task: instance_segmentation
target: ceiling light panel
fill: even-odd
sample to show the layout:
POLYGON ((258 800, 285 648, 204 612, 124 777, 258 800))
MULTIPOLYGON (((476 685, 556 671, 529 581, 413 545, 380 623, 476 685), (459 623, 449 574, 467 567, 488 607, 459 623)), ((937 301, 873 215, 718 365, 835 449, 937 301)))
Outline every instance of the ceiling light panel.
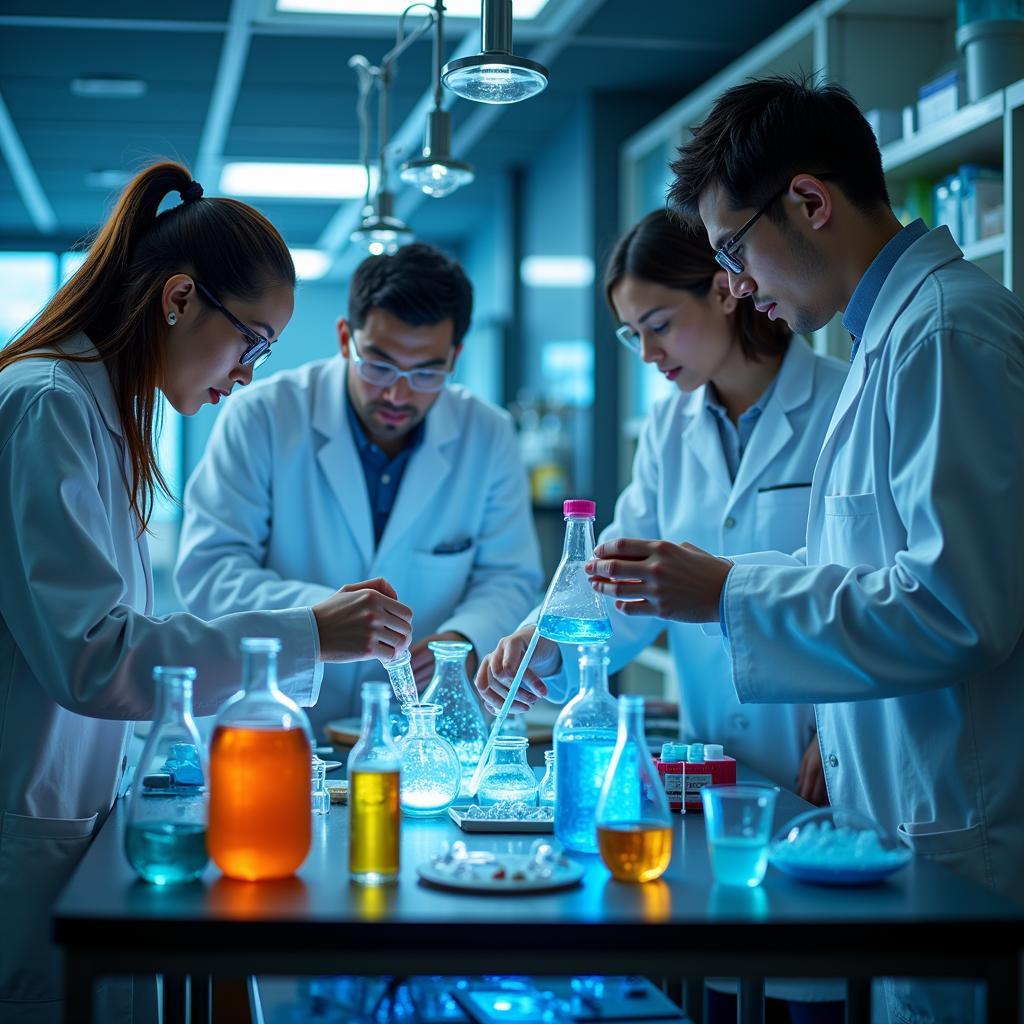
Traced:
POLYGON ((223 167, 219 189, 222 194, 249 197, 309 199, 352 199, 362 197, 366 190, 366 174, 363 166, 355 163, 242 162, 228 162, 223 167))
MULTIPOLYGON (((274 11, 281 13, 348 15, 392 17, 399 16, 409 5, 409 0, 276 0, 274 11)), ((481 0, 445 0, 445 12, 447 18, 480 18, 481 0)), ((514 18, 518 21, 533 20, 547 6, 548 0, 516 0, 514 7, 514 18)))

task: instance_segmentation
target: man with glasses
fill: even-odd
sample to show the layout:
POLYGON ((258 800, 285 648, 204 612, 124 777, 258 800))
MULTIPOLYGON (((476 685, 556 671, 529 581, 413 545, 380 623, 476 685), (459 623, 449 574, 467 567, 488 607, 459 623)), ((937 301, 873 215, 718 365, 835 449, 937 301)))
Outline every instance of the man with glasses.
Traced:
MULTIPOLYGON (((431 246, 415 243, 390 256, 371 256, 356 269, 350 285, 348 315, 337 322, 339 354, 263 381, 227 402, 185 493, 185 516, 175 580, 184 605, 205 619, 251 608, 287 607, 313 602, 348 581, 385 579, 414 613, 413 669, 421 690, 433 672, 430 639, 467 640, 473 645, 468 667, 522 620, 542 583, 526 479, 509 415, 450 382, 472 314, 472 288, 459 265, 431 246)), ((310 716, 315 726, 358 713, 359 682, 382 675, 379 664, 366 662, 326 667, 320 701, 310 716)))

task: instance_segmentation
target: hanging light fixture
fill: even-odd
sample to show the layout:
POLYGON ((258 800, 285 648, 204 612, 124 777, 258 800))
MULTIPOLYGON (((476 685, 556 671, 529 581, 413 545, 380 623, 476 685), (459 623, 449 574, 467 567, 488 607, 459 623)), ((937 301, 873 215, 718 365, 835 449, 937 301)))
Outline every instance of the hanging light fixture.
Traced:
POLYGON ((442 69, 443 84, 461 97, 478 102, 493 104, 508 104, 531 98, 547 86, 548 70, 536 61, 512 55, 512 0, 483 0, 481 15, 481 53, 451 61, 442 69))
POLYGON ((434 108, 428 116, 421 156, 403 163, 400 174, 401 180, 420 189, 424 194, 437 198, 447 196, 463 185, 471 183, 476 175, 469 164, 451 158, 451 115, 442 108, 441 62, 444 44, 443 18, 444 14, 443 0, 436 0, 434 11, 434 40, 433 63, 434 108))
POLYGON ((401 247, 415 241, 415 235, 405 223, 393 215, 393 197, 390 192, 382 191, 377 193, 375 204, 364 210, 364 217, 359 227, 350 234, 350 241, 365 248, 371 255, 393 254, 401 247))

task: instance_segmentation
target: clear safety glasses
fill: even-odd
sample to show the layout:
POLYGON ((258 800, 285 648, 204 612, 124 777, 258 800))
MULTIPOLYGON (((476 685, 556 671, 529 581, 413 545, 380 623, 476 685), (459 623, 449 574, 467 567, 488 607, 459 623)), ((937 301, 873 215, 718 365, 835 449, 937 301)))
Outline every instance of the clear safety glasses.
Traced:
POLYGON ((406 379, 411 389, 418 392, 433 393, 441 391, 449 381, 452 375, 450 370, 424 369, 402 370, 390 363, 368 360, 361 358, 354 337, 350 340, 352 362, 359 377, 367 383, 379 388, 389 388, 402 378, 406 379))

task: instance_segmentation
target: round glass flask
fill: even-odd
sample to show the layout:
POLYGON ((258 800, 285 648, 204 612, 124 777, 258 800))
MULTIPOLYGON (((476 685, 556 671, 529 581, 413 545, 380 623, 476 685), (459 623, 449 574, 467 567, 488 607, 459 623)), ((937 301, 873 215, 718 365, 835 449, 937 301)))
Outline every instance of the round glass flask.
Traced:
POLYGON ((227 701, 215 720, 210 752, 210 814, 208 840, 211 857, 226 876, 244 880, 279 878, 291 875, 304 862, 311 844, 311 776, 312 736, 309 722, 302 710, 278 689, 276 659, 282 643, 276 638, 245 638, 241 641, 244 689, 227 701))
POLYGON ((192 716, 192 688, 196 673, 195 668, 158 666, 152 671, 156 694, 156 714, 136 770, 128 806, 128 820, 125 835, 125 852, 130 864, 144 880, 159 885, 192 881, 201 875, 207 863, 207 769, 204 749, 192 716))
POLYGON ((461 782, 461 767, 454 746, 435 731, 441 709, 437 704, 407 705, 403 710, 409 721, 407 733, 397 742, 401 760, 400 805, 403 812, 412 817, 430 817, 442 814, 452 805, 458 795, 461 782))
POLYGON ((480 806, 486 806, 505 801, 519 801, 531 806, 537 803, 538 783, 533 771, 526 761, 528 741, 525 737, 500 736, 495 740, 491 758, 482 776, 477 796, 480 806))
POLYGON ((428 646, 435 658, 434 674, 423 696, 424 703, 438 705, 440 709, 436 722, 437 734, 447 740, 454 748, 462 769, 463 786, 469 781, 482 753, 487 734, 487 725, 466 672, 466 658, 473 648, 468 641, 431 641, 428 646))

